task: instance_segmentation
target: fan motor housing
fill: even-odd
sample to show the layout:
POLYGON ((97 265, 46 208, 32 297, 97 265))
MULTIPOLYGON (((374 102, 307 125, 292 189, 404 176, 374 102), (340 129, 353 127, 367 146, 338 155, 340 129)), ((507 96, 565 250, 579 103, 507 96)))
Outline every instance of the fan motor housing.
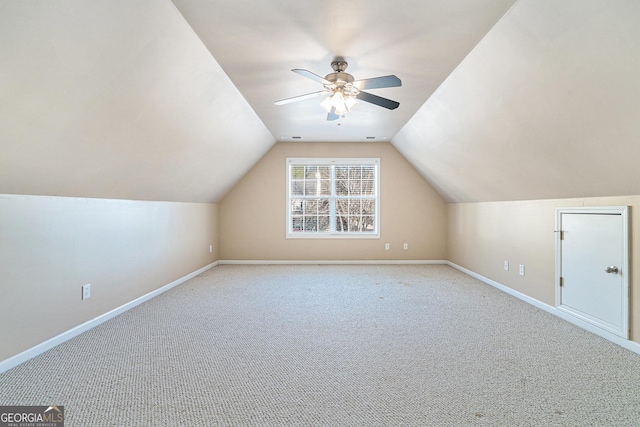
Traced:
POLYGON ((344 72, 348 66, 347 62, 341 59, 336 58, 331 64, 331 66, 334 72, 325 76, 325 80, 329 81, 338 87, 341 87, 348 83, 352 83, 355 79, 351 74, 344 72))
POLYGON ((353 76, 350 74, 343 72, 335 72, 337 73, 332 73, 325 76, 325 80, 327 80, 336 85, 339 86, 343 85, 347 83, 351 83, 355 80, 353 76))

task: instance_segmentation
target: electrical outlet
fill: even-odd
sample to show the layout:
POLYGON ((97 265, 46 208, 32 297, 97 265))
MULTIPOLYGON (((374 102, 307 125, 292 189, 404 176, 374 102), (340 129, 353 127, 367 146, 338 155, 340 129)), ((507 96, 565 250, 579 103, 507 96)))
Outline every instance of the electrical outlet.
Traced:
POLYGON ((408 243, 404 243, 403 245, 403 249, 406 250, 408 250, 408 243))
POLYGON ((213 248, 211 244, 209 247, 209 252, 212 253, 213 252, 213 248))
POLYGON ((390 250, 390 245, 389 243, 385 243, 385 250, 388 250, 386 251, 390 250))
POLYGON ((525 266, 521 264, 520 266, 519 264, 519 274, 522 276, 526 275, 525 274, 525 266))
POLYGON ((505 271, 509 271, 509 263, 508 261, 504 261, 504 269, 505 271))
POLYGON ((82 300, 88 299, 89 298, 91 294, 90 289, 91 284, 86 284, 82 286, 82 300))

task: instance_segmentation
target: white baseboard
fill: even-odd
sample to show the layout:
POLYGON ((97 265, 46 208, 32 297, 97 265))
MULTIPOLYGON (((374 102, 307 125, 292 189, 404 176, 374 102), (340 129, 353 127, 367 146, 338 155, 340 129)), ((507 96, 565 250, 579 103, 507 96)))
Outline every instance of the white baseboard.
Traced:
POLYGON ((616 335, 564 312, 554 307, 526 295, 474 272, 447 260, 446 264, 466 274, 517 298, 534 306, 559 317, 573 324, 599 336, 640 355, 640 344, 634 341, 628 340, 616 335))
POLYGON ((62 333, 35 346, 7 359, 0 362, 0 373, 4 372, 80 334, 134 307, 143 303, 156 296, 161 294, 182 283, 218 265, 218 260, 201 268, 166 285, 112 310, 84 323, 62 333))
POLYGON ((447 260, 220 260, 218 264, 235 265, 320 265, 359 265, 364 264, 369 265, 374 264, 387 265, 391 264, 408 265, 447 265, 447 260))

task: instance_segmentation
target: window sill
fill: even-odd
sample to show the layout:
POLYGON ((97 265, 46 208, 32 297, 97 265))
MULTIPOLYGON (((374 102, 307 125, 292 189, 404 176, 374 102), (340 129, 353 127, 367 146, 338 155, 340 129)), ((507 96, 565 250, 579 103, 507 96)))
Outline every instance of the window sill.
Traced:
POLYGON ((286 236, 287 239, 380 239, 379 233, 363 234, 365 233, 332 233, 334 234, 326 233, 320 233, 316 234, 310 233, 287 233, 286 236))

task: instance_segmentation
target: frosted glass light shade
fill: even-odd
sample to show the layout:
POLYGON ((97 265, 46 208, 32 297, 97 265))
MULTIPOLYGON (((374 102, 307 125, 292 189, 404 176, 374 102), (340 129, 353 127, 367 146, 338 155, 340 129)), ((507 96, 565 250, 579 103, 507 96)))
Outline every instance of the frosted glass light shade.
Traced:
POLYGON ((319 105, 328 113, 333 110, 335 114, 339 115, 343 115, 352 110, 358 105, 358 101, 352 96, 345 96, 339 89, 330 96, 324 99, 319 105))

